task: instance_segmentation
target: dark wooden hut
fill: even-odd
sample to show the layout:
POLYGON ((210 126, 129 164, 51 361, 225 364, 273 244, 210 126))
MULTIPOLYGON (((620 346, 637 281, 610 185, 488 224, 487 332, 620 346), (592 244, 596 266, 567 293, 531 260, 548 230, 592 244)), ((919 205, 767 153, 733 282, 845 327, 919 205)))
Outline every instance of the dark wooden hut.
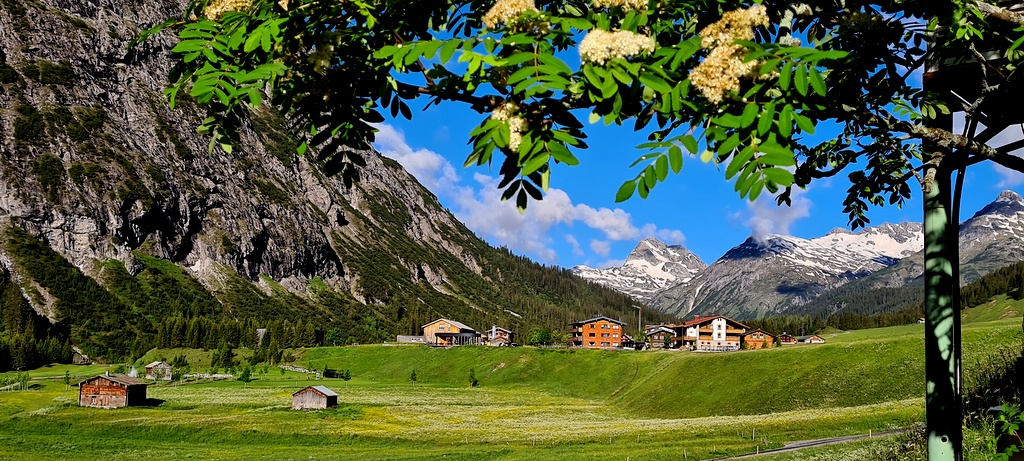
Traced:
POLYGON ((88 379, 79 383, 80 393, 79 404, 83 406, 102 408, 113 408, 144 405, 147 400, 146 392, 147 388, 146 383, 123 374, 112 375, 106 374, 88 379))
POLYGON ((323 409, 336 407, 338 394, 324 386, 309 386, 292 394, 292 410, 318 409, 323 409))

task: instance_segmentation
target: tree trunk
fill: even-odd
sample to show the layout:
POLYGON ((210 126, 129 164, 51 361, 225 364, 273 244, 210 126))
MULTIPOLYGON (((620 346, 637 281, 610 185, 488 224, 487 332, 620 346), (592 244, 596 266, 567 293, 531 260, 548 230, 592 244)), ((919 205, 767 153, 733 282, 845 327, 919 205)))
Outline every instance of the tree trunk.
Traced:
POLYGON ((928 461, 959 461, 962 457, 962 404, 960 392, 960 316, 956 306, 955 297, 959 291, 954 269, 959 262, 958 223, 951 220, 951 171, 938 165, 934 173, 934 180, 924 186, 925 307, 926 427, 928 434, 928 461))

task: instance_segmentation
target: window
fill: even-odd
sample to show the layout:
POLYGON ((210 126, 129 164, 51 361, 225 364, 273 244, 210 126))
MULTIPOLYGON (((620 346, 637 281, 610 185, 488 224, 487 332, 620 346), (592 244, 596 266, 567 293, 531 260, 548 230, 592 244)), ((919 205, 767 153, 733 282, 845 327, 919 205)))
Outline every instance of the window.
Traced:
POLYGON ((438 330, 443 331, 445 330, 445 326, 444 324, 440 324, 438 328, 438 330))
POLYGON ((600 335, 604 338, 608 338, 610 336, 609 333, 602 333, 602 335, 600 335))
POLYGON ((601 346, 604 347, 608 347, 609 345, 609 343, 607 342, 601 342, 601 346))
POLYGON ((595 337, 596 335, 596 333, 592 332, 587 335, 590 337, 595 337))
POLYGON ((612 337, 617 338, 620 336, 618 335, 620 334, 616 333, 612 335, 612 337))
POLYGON ((594 346, 595 344, 595 342, 591 341, 589 342, 589 346, 594 346))
POLYGON ((607 329, 609 328, 608 324, 604 323, 606 324, 602 324, 601 327, 603 329, 607 329))
POLYGON ((619 325, 613 325, 613 327, 611 328, 615 329, 619 329, 619 325))
POLYGON ((596 328, 595 324, 591 324, 590 323, 589 328, 593 329, 596 328))
POLYGON ((615 347, 618 347, 619 345, 619 343, 613 343, 614 348, 615 347))

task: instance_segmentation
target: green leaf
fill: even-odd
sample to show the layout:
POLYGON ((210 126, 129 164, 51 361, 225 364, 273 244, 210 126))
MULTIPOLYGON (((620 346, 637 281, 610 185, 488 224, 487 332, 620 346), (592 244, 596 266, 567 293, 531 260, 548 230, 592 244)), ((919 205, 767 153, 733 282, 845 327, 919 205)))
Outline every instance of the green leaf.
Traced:
POLYGON ((615 199, 616 203, 625 201, 632 197, 636 188, 636 183, 634 180, 630 180, 623 183, 618 190, 616 194, 615 199))
POLYGON ((758 146, 758 150, 766 154, 760 157, 759 160, 762 164, 773 166, 792 166, 796 164, 795 156, 791 150, 773 141, 763 143, 758 146))
POLYGON ((681 138, 682 145, 692 154, 696 154, 698 150, 698 144, 696 139, 691 135, 686 135, 681 138))
POLYGON ((768 180, 769 180, 780 186, 789 186, 793 184, 794 180, 793 174, 787 170, 779 168, 767 168, 762 170, 762 172, 768 180))
POLYGON ((794 110, 791 104, 786 104, 780 114, 779 123, 779 134, 788 139, 792 133, 792 121, 794 114, 794 110))
POLYGON ((668 159, 663 155, 659 156, 655 162, 655 170, 657 177, 659 181, 665 181, 668 175, 668 159))
POLYGON ((682 150, 678 146, 674 145, 669 149, 669 161, 671 169, 674 173, 679 174, 681 170, 683 163, 683 159, 682 150))
POLYGON ((207 45, 208 41, 194 40, 183 40, 178 43, 171 51, 175 53, 181 53, 193 51, 198 51, 204 49, 207 45))
POLYGON ((795 68, 795 84, 796 88, 800 95, 805 96, 807 95, 808 87, 808 78, 807 74, 808 70, 804 64, 800 64, 796 70, 795 68))
POLYGON ((774 121, 775 113, 775 102, 770 102, 763 107, 760 114, 758 122, 758 134, 763 137, 771 128, 774 121))
POLYGON ((522 175, 528 175, 533 173, 545 165, 547 165, 550 157, 548 153, 542 153, 537 155, 536 155, 526 161, 522 166, 522 175))
POLYGON ((810 77, 810 81, 811 85, 817 94, 821 96, 826 96, 826 86, 823 78, 819 71, 813 67, 809 68, 810 77))
POLYGON ((462 42, 461 40, 450 40, 445 42, 441 49, 439 58, 441 64, 447 63, 451 58, 456 50, 458 49, 462 42))
POLYGON ((788 61, 783 67, 779 79, 779 84, 781 89, 785 91, 789 88, 792 76, 793 68, 794 64, 792 61, 788 61))
POLYGON ((757 179, 751 183, 748 193, 749 195, 749 200, 752 202, 757 200, 762 191, 764 186, 764 179, 757 179))
POLYGON ((753 103, 747 103, 742 114, 740 118, 740 127, 745 128, 749 127, 754 121, 757 116, 759 108, 757 104, 753 103))
POLYGON ((795 117, 797 124, 804 133, 811 134, 815 134, 815 125, 813 121, 809 118, 800 114, 796 114, 795 117))
POLYGON ((657 182, 657 178, 654 166, 648 165, 643 172, 643 182, 646 186, 647 189, 653 189, 657 182))
POLYGON ((754 148, 750 146, 747 146, 732 158, 726 170, 725 175, 726 179, 730 179, 748 164, 754 153, 754 148))
POLYGON ((673 88, 663 79, 655 75, 645 72, 639 74, 639 80, 645 85, 652 88, 659 93, 669 93, 673 88))
POLYGON ((717 150, 719 154, 723 158, 732 153, 739 145, 741 141, 738 133, 733 133, 728 139, 719 145, 717 150))

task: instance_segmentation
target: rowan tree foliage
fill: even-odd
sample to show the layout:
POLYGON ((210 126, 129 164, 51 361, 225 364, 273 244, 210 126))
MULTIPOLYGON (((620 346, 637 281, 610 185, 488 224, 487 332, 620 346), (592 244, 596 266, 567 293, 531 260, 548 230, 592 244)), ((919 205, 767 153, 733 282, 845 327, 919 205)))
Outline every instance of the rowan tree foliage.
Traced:
POLYGON ((867 224, 869 205, 904 205, 917 182, 925 199, 927 357, 939 374, 929 371, 929 428, 933 453, 959 451, 958 420, 939 430, 931 418, 958 411, 959 327, 953 304, 957 261, 955 245, 957 216, 951 177, 962 185, 963 169, 986 160, 1024 172, 1024 160, 1009 154, 1024 143, 990 147, 986 142, 1008 125, 1020 123, 1013 102, 1021 99, 1015 74, 1024 40, 1024 19, 1003 1, 711 0, 480 0, 472 1, 194 0, 180 20, 169 22, 181 38, 174 51, 180 59, 166 93, 172 105, 186 93, 210 113, 199 130, 211 134, 211 146, 228 150, 249 109, 267 103, 280 109, 301 143, 299 153, 310 152, 326 171, 354 181, 363 155, 385 113, 411 118, 410 100, 466 103, 481 113, 480 125, 469 134, 473 149, 465 165, 500 165, 502 195, 524 209, 531 199, 540 200, 550 184, 552 163, 575 165, 585 156, 587 124, 628 124, 649 137, 633 165, 637 173, 618 190, 617 199, 647 195, 691 158, 719 164, 740 195, 753 200, 766 191, 787 204, 794 189, 845 172, 851 184, 844 205, 853 228, 867 224), (963 112, 967 121, 962 131, 953 131, 951 112, 963 112), (826 139, 814 134, 824 126, 839 133, 826 139))

